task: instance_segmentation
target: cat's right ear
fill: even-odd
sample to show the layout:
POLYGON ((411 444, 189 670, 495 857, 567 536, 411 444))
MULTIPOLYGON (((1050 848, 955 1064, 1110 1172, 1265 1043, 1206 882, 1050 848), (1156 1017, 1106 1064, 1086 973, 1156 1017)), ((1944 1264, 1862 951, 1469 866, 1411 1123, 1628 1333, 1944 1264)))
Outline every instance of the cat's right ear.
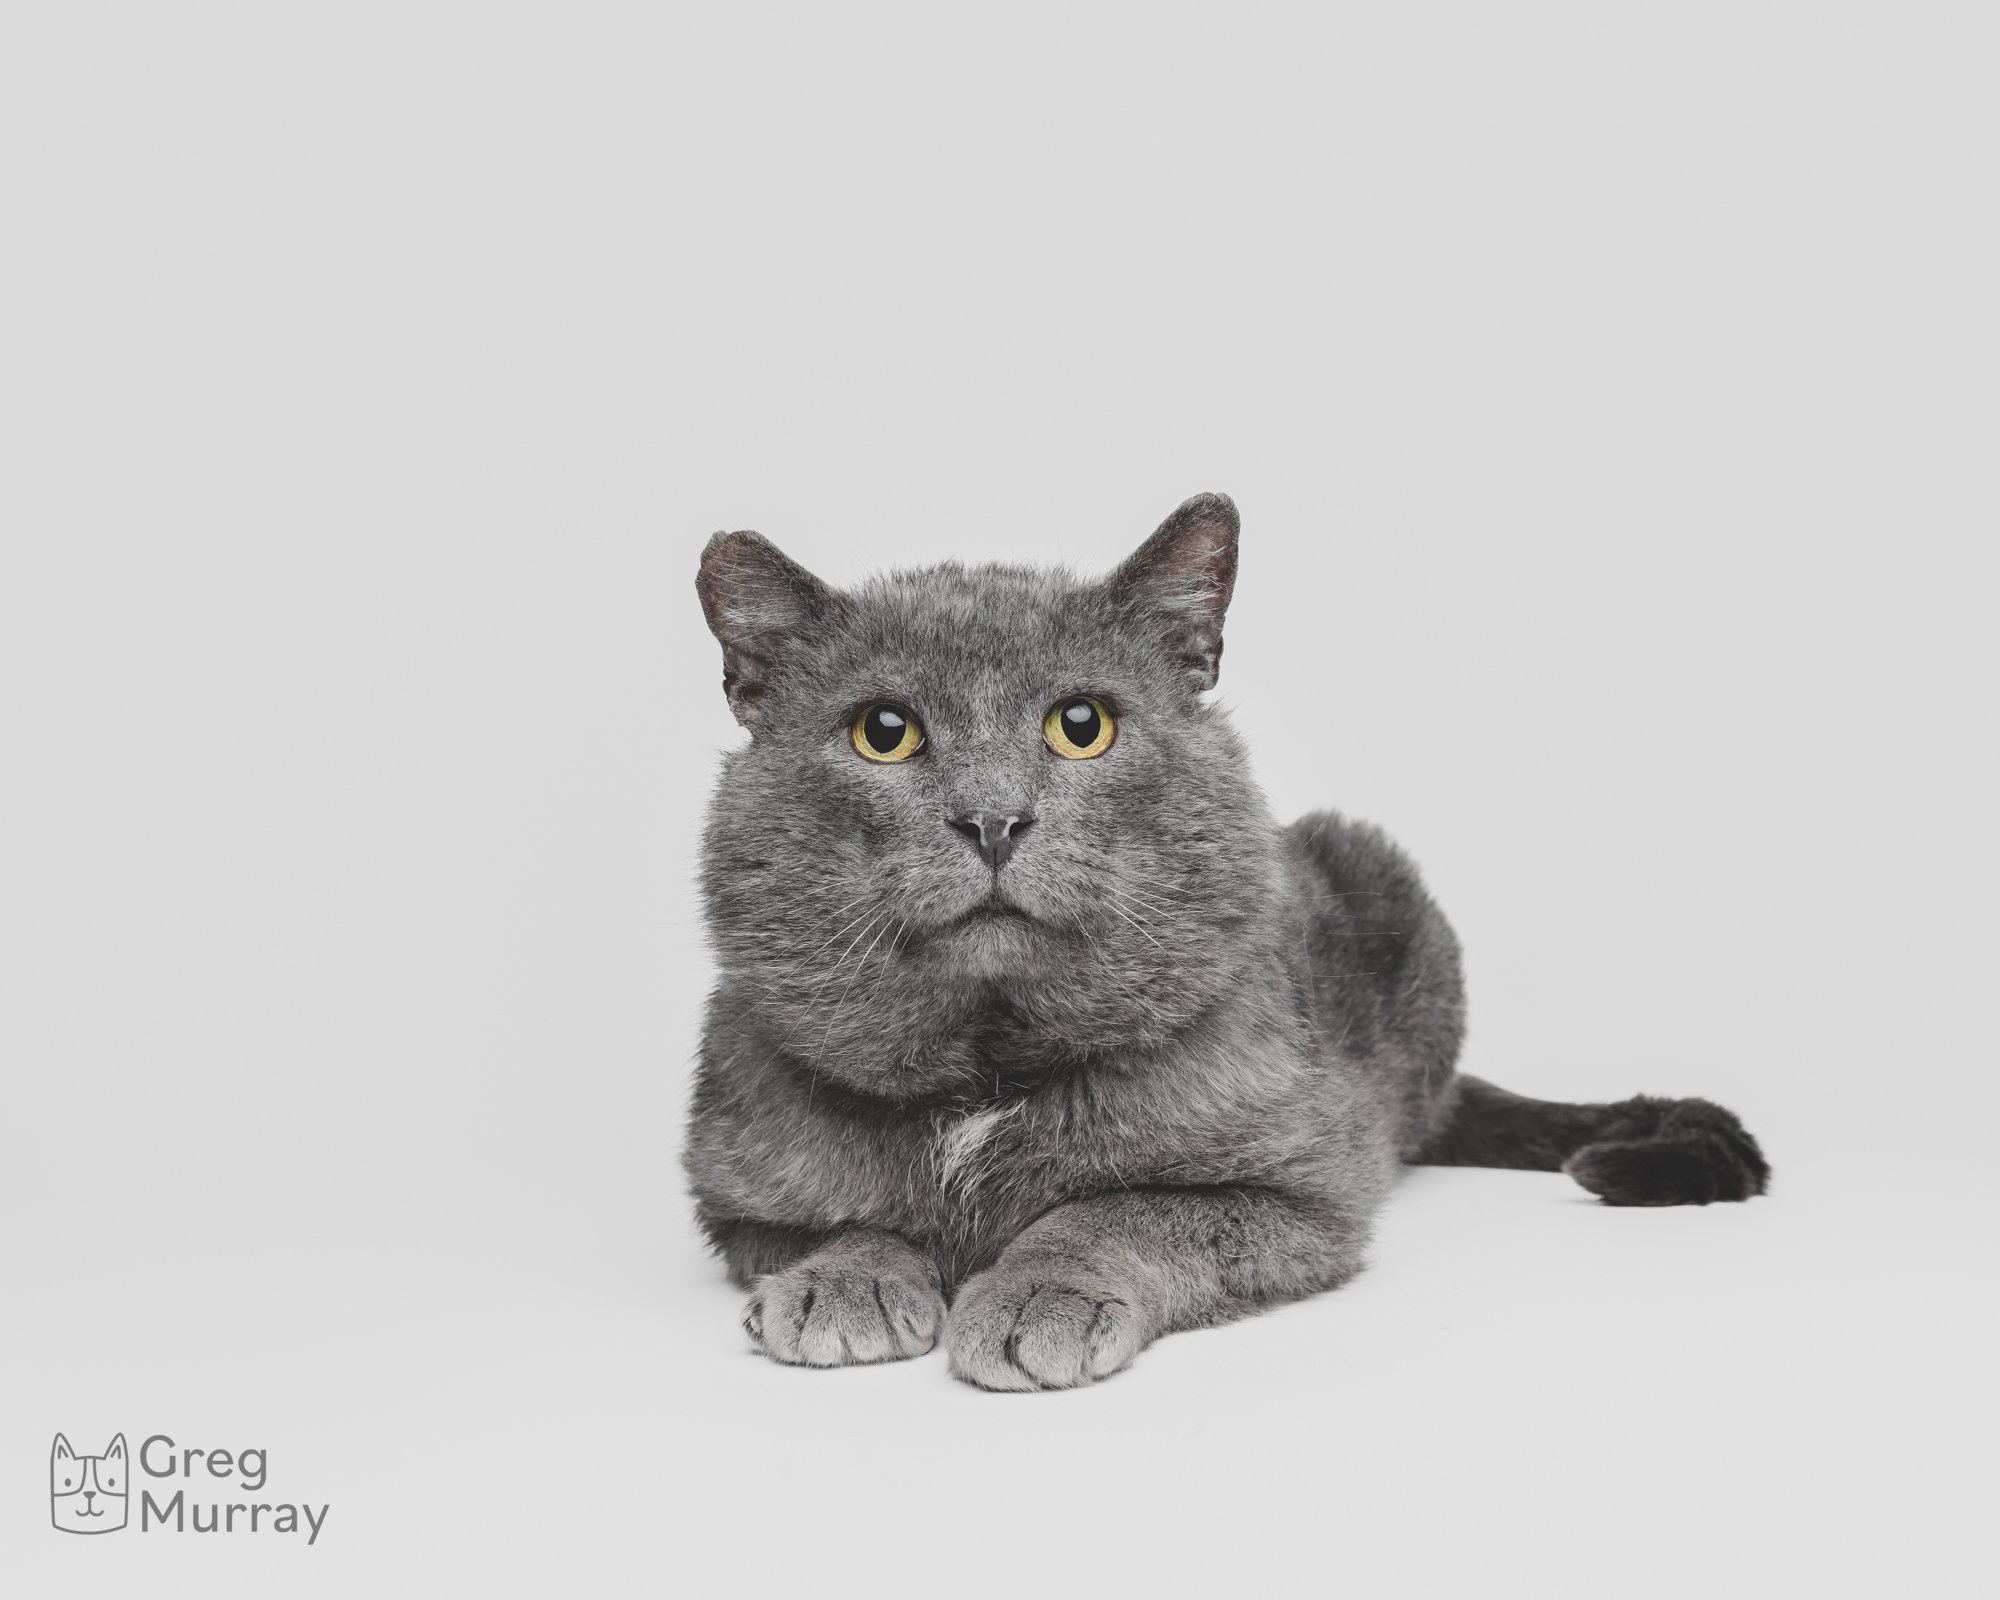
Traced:
POLYGON ((773 679, 797 637, 830 614, 839 603, 839 593, 793 561, 755 531, 717 532, 705 547, 695 583, 708 625, 724 651, 724 692, 739 723, 753 728, 763 712, 773 679))
POLYGON ((52 1449, 52 1460, 71 1460, 76 1459, 74 1451, 66 1437, 59 1432, 54 1437, 52 1449))

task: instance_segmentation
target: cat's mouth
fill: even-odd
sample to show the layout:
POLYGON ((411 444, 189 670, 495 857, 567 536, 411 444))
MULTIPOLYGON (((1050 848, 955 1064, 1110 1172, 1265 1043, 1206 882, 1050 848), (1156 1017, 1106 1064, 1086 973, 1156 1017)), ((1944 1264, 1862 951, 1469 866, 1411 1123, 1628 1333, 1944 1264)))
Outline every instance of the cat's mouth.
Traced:
POLYGON ((1039 920, 1015 901, 1007 897, 997 886, 953 919, 949 926, 955 928, 967 928, 985 925, 1027 925, 1035 923, 1039 920))
POLYGON ((1029 923, 1037 920, 1016 904, 992 896, 974 905, 957 919, 960 926, 985 921, 1014 921, 1029 923))

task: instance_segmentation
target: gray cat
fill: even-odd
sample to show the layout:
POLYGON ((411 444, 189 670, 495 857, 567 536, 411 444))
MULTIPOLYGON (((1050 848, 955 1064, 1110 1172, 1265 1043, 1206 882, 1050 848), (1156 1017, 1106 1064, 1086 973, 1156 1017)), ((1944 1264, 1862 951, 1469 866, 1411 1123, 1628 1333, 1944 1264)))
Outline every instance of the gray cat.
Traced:
POLYGON ((1639 1098, 1593 1106, 1535 1101, 1455 1073, 1465 1016, 1458 944, 1408 859, 1376 828, 1324 812, 1281 828, 1270 818, 1227 717, 1201 696, 1215 684, 1237 561, 1238 515, 1226 496, 1192 498, 1104 581, 1014 566, 939 566, 835 591, 750 531, 715 535, 702 555, 697 591, 724 656, 724 693, 752 740, 725 758, 706 834, 703 879, 720 978, 709 1003, 686 1157, 704 1231, 750 1299, 745 1328, 778 1361, 821 1366, 918 1357, 943 1337, 955 1375, 992 1390, 1076 1387, 1120 1370, 1152 1340, 1337 1286, 1360 1270, 1372 1218, 1402 1162, 1563 1170, 1610 1204, 1700 1204, 1761 1194, 1768 1166, 1733 1114, 1706 1101, 1639 1098))

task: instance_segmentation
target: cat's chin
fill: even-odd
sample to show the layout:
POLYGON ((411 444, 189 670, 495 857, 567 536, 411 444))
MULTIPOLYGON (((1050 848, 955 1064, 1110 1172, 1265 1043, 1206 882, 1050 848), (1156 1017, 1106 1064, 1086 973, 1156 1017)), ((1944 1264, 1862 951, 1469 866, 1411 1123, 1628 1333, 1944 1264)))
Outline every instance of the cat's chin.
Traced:
POLYGON ((968 975, 985 978, 1016 972, 1037 947, 1041 931, 1038 924, 1019 907, 989 898, 969 910, 943 930, 950 941, 952 957, 968 969, 968 975))

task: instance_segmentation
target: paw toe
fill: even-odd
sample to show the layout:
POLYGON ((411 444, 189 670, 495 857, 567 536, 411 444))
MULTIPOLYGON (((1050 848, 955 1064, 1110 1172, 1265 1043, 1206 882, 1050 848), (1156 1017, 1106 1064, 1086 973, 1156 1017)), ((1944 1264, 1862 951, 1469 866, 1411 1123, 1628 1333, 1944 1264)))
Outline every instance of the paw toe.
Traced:
POLYGON ((775 1359, 790 1364, 825 1367, 905 1359, 924 1354, 934 1346, 944 1310, 941 1297, 930 1286, 858 1272, 795 1270, 766 1279, 752 1297, 743 1324, 753 1341, 775 1359))
POLYGON ((953 1374, 980 1387, 1004 1391, 1073 1388, 1093 1382, 1127 1365, 1141 1344, 1131 1305, 1121 1296, 1084 1287, 1042 1282, 982 1285, 976 1280, 953 1313, 946 1331, 953 1374))

